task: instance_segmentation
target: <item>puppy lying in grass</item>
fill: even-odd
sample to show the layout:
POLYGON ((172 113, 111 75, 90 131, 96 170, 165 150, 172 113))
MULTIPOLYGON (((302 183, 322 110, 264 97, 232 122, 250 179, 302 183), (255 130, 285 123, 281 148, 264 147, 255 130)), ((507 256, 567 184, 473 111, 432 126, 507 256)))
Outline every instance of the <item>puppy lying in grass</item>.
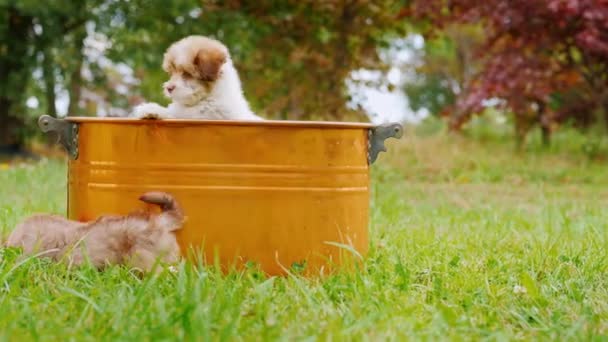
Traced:
POLYGON ((31 216, 15 228, 6 242, 6 247, 22 247, 25 255, 36 255, 42 257, 49 257, 57 261, 64 261, 77 266, 89 261, 99 269, 112 264, 124 264, 146 272, 150 271, 158 260, 165 263, 176 263, 179 258, 179 247, 176 240, 175 231, 182 228, 184 217, 179 205, 171 195, 161 192, 148 192, 138 198, 143 202, 160 206, 162 213, 156 214, 141 212, 134 212, 124 216, 101 216, 97 220, 87 223, 68 220, 59 216, 42 214, 31 216))

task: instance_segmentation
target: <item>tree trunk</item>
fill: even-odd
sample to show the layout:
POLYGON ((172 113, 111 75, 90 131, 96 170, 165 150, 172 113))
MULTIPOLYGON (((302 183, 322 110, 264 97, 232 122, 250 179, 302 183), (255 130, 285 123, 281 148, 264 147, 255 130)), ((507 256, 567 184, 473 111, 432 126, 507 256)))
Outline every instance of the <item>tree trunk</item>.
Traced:
POLYGON ((516 149, 518 152, 523 150, 526 140, 527 134, 529 130, 529 124, 526 119, 514 113, 515 127, 515 137, 516 149))
POLYGON ((18 152, 22 150, 25 142, 25 123, 23 118, 25 109, 23 105, 23 99, 30 76, 29 59, 28 51, 30 31, 32 27, 32 18, 21 14, 18 10, 10 6, 7 10, 6 36, 1 37, 3 49, 0 49, 0 75, 4 76, 0 86, 0 150, 11 153, 11 151, 18 152))
POLYGON ((50 47, 46 47, 43 51, 43 75, 45 87, 45 95, 47 107, 47 114, 53 117, 57 117, 56 102, 56 93, 55 88, 56 84, 54 68, 54 61, 52 51, 50 47))
POLYGON ((80 102, 82 83, 82 78, 81 71, 84 57, 83 52, 84 39, 86 38, 86 29, 84 25, 80 26, 74 34, 74 42, 76 50, 76 56, 75 54, 76 64, 71 73, 69 88, 69 96, 70 100, 67 115, 70 116, 75 116, 80 113, 79 100, 80 102))
POLYGON ((598 112, 600 119, 604 121, 603 122, 605 126, 605 131, 608 132, 608 91, 606 90, 597 94, 598 100, 596 100, 597 106, 598 108, 595 110, 598 112))
POLYGON ((537 102, 538 107, 537 112, 537 116, 541 131, 541 138, 543 147, 547 148, 550 147, 551 141, 551 129, 550 127, 551 123, 549 118, 545 117, 546 111, 546 104, 540 101, 537 102))
POLYGON ((14 108, 12 101, 3 95, 0 99, 0 150, 7 151, 12 150, 17 151, 21 149, 23 144, 23 138, 21 133, 20 135, 20 129, 23 124, 23 120, 11 114, 11 109, 14 108))
POLYGON ((551 143, 551 132, 550 128, 545 125, 541 123, 541 131, 542 145, 546 148, 550 147, 551 143))
MULTIPOLYGON (((349 71, 348 67, 351 63, 348 46, 348 41, 351 34, 353 24, 356 17, 355 9, 357 5, 355 1, 344 1, 342 5, 342 11, 338 25, 338 34, 336 50, 336 55, 334 59, 334 72, 329 76, 327 92, 323 98, 319 98, 319 103, 324 102, 324 110, 332 120, 339 121, 344 120, 344 113, 347 111, 344 105, 345 91, 344 83, 348 75, 349 71)), ((306 113, 309 115, 313 113, 306 113)))

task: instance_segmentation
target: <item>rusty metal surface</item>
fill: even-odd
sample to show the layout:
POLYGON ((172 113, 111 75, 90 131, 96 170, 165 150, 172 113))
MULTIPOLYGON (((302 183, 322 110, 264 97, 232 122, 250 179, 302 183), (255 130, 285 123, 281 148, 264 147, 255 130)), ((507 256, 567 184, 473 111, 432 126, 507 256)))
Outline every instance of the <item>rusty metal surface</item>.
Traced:
POLYGON ((248 125, 180 122, 128 120, 79 120, 79 158, 69 161, 68 214, 71 219, 90 220, 101 214, 125 213, 143 205, 137 201, 138 195, 149 190, 172 192, 183 206, 188 221, 177 237, 184 253, 190 247, 203 248, 205 259, 212 261, 216 252, 223 266, 255 262, 268 274, 282 274, 295 263, 306 261, 306 269, 312 273, 350 259, 351 253, 339 245, 351 246, 364 256, 368 247, 369 195, 368 136, 367 126, 248 125))

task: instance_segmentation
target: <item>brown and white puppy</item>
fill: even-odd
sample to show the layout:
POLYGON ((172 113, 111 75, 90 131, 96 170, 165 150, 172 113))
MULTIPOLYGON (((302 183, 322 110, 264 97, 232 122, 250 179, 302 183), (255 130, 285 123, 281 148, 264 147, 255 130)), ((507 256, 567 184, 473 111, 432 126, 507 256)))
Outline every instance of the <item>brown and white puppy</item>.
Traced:
POLYGON ((231 59, 229 52, 225 45, 218 41, 204 36, 189 36, 172 44, 165 53, 162 66, 171 78, 163 85, 165 97, 172 99, 172 103, 166 108, 155 103, 145 103, 136 107, 132 115, 139 118, 167 118, 245 120, 262 120, 252 112, 243 94, 240 79, 231 59))
POLYGON ((179 259, 179 248, 175 236, 175 231, 182 228, 184 217, 179 205, 171 195, 161 192, 148 192, 139 197, 141 201, 160 206, 161 212, 157 214, 144 212, 134 212, 124 216, 101 216, 97 220, 87 223, 68 220, 60 216, 39 214, 30 217, 16 227, 7 240, 6 247, 22 247, 25 255, 37 255, 41 257, 49 257, 57 261, 65 261, 78 266, 89 260, 96 267, 101 269, 110 264, 125 264, 143 271, 150 271, 158 260, 165 263, 176 263, 179 259))

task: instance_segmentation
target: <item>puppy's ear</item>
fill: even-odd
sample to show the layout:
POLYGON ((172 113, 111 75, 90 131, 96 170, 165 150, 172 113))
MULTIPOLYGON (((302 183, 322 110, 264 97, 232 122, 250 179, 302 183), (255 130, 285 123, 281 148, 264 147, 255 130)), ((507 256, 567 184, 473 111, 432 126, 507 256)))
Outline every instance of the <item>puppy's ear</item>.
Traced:
POLYGON ((196 75, 200 80, 210 82, 217 80, 219 76, 221 66, 227 61, 227 56, 225 52, 218 49, 207 49, 198 51, 194 58, 193 63, 198 75, 196 75))
POLYGON ((175 69, 173 58, 169 53, 168 50, 164 55, 163 57, 162 68, 165 72, 170 73, 175 69))

